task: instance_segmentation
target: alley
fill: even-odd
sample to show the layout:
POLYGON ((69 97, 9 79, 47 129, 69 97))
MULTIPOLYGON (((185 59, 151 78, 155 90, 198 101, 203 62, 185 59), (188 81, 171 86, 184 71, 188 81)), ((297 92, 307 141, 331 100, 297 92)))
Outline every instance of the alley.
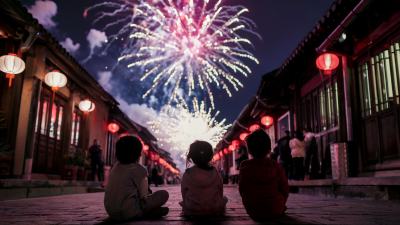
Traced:
MULTIPOLYGON (((289 198, 287 216, 267 223, 268 224, 358 224, 362 225, 375 224, 397 224, 400 219, 400 203, 391 201, 379 201, 352 199, 336 199, 305 195, 291 194, 289 198)), ((103 206, 103 197, 104 193, 96 193, 58 196, 54 197, 24 199, 20 200, 4 201, 0 202, 0 224, 112 224, 107 220, 107 216, 103 206)), ((133 221, 122 224, 240 224, 257 224, 248 217, 244 209, 236 186, 226 186, 224 191, 229 199, 227 210, 226 217, 213 219, 209 218, 204 221, 188 221, 181 217, 181 209, 178 203, 181 199, 179 186, 169 186, 165 188, 170 192, 170 199, 167 204, 170 209, 168 216, 161 220, 155 221, 133 221)))

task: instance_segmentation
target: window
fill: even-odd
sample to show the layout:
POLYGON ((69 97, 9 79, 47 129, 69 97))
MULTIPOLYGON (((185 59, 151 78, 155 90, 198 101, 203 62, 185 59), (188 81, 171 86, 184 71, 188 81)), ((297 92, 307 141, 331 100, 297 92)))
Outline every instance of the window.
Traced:
POLYGON ((310 93, 302 98, 301 113, 302 111, 302 124, 304 128, 311 128, 315 132, 319 132, 327 130, 334 128, 338 126, 339 118, 339 101, 338 84, 336 78, 331 78, 333 79, 321 85, 310 93))
POLYGON ((82 115, 77 111, 79 110, 75 110, 74 114, 73 112, 72 125, 71 137, 70 144, 73 145, 78 146, 79 142, 80 134, 81 125, 82 121, 82 115))
POLYGON ((367 59, 363 62, 359 63, 358 68, 358 72, 360 88, 360 92, 362 115, 364 117, 370 116, 376 113, 389 109, 392 104, 400 104, 399 95, 400 67, 400 48, 399 43, 394 43, 389 48, 384 50, 378 54, 367 59))

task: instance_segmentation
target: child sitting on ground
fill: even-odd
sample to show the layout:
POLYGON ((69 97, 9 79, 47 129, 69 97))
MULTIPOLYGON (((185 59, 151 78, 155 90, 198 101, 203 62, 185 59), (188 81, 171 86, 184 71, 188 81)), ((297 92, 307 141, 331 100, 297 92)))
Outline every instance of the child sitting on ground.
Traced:
POLYGON ((251 218, 257 221, 261 221, 273 217, 277 217, 284 214, 286 207, 285 205, 288 197, 289 189, 287 178, 283 169, 276 161, 266 157, 271 150, 271 141, 268 135, 264 131, 260 129, 249 135, 246 139, 249 154, 253 156, 253 159, 243 161, 240 166, 239 179, 239 190, 244 207, 251 218))
POLYGON ((111 219, 119 221, 143 217, 160 217, 166 215, 169 210, 167 207, 160 207, 167 202, 169 195, 167 191, 163 190, 157 191, 151 194, 148 184, 148 175, 146 170, 142 165, 138 164, 142 149, 142 144, 136 137, 130 136, 124 136, 116 142, 116 157, 118 161, 113 167, 110 174, 108 184, 105 191, 104 205, 107 212, 111 219))
POLYGON ((222 179, 214 166, 210 166, 210 162, 213 156, 212 146, 208 142, 202 141, 196 141, 191 144, 187 158, 188 163, 193 161, 194 165, 186 170, 182 178, 181 189, 183 201, 180 203, 182 207, 184 216, 198 216, 211 215, 209 216, 223 215, 225 211, 225 207, 228 199, 223 194, 223 186, 222 179))

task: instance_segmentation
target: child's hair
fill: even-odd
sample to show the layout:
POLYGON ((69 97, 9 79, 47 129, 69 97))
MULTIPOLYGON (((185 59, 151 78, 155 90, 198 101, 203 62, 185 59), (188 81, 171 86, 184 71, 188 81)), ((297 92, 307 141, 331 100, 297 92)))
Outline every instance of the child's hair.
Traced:
POLYGON ((187 162, 191 161, 197 166, 200 168, 207 170, 212 169, 212 167, 209 163, 211 160, 213 156, 213 152, 211 144, 205 141, 199 141, 197 140, 190 145, 189 152, 187 156, 187 162))
POLYGON ((262 158, 266 156, 271 150, 271 141, 269 136, 266 132, 261 129, 255 131, 246 138, 246 140, 248 151, 254 158, 262 158))
POLYGON ((142 145, 138 138, 137 138, 133 136, 124 136, 117 141, 116 146, 116 157, 118 161, 122 164, 126 164, 135 163, 138 161, 141 155, 142 147, 142 145))

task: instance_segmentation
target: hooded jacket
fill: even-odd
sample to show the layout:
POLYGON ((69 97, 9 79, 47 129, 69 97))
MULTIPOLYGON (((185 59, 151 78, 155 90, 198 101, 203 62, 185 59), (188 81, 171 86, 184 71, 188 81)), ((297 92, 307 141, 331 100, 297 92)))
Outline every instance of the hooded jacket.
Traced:
POLYGON ((222 179, 216 169, 213 167, 209 170, 202 169, 196 166, 187 169, 184 174, 182 180, 181 186, 182 198, 183 200, 181 204, 185 215, 218 215, 224 213, 226 201, 223 196, 223 184, 222 179))

